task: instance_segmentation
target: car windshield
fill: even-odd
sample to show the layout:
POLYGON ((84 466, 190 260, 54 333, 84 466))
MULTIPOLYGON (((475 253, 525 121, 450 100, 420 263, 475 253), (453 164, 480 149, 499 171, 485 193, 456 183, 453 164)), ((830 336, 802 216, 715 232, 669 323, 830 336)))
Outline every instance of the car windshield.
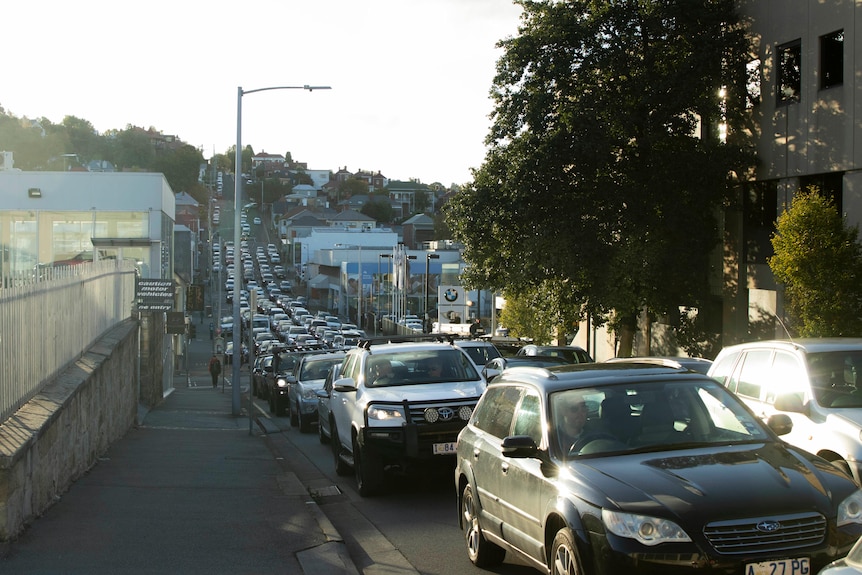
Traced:
POLYGON ((549 396, 549 424, 551 448, 563 459, 589 455, 663 450, 712 444, 727 444, 770 440, 770 435, 761 422, 751 415, 734 396, 718 383, 701 379, 669 382, 644 383, 562 391, 549 396))
POLYGON ((808 370, 811 380, 813 393, 818 403, 824 407, 847 408, 862 408, 862 350, 845 350, 843 351, 809 353, 806 357, 808 370))
POLYGON ((474 381, 480 378, 470 361, 458 349, 447 348, 436 350, 419 350, 372 355, 367 364, 365 378, 367 387, 375 387, 463 381, 474 381))

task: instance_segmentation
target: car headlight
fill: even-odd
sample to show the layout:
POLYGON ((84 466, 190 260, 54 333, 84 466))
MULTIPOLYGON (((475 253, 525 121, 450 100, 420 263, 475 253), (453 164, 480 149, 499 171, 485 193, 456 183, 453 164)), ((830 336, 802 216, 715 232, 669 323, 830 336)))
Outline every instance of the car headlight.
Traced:
POLYGON ((406 420, 403 413, 399 408, 379 407, 371 405, 367 410, 367 414, 369 422, 384 422, 388 425, 396 425, 406 420))
POLYGON ((288 384, 286 379, 282 378, 278 378, 276 382, 277 386, 281 388, 287 387, 288 384))
POLYGON ((603 521, 608 530, 618 536, 637 540, 644 545, 652 546, 668 542, 691 542, 690 537, 674 522, 659 518, 625 513, 603 509, 602 514, 603 521))
POLYGON ((840 526, 851 524, 858 524, 862 523, 862 491, 857 490, 841 502, 838 507, 837 520, 837 525, 840 526))
POLYGON ((301 394, 302 399, 309 401, 316 401, 317 397, 316 390, 312 389, 304 389, 301 394))

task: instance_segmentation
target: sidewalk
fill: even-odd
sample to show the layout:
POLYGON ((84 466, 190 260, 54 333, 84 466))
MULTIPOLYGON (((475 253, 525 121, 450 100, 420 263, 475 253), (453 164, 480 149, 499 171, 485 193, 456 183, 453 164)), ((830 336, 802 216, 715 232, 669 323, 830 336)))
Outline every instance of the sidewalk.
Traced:
MULTIPOLYGON (((113 445, 94 468, 76 481, 64 495, 16 541, 0 546, 0 572, 39 574, 192 573, 358 573, 348 556, 344 543, 291 468, 289 453, 277 458, 255 424, 250 435, 245 393, 241 416, 232 415, 232 391, 230 385, 213 389, 206 368, 212 345, 206 336, 191 343, 189 379, 184 372, 175 376, 175 389, 160 405, 141 415, 142 423, 113 445)), ((230 379, 230 365, 224 374, 230 379)))

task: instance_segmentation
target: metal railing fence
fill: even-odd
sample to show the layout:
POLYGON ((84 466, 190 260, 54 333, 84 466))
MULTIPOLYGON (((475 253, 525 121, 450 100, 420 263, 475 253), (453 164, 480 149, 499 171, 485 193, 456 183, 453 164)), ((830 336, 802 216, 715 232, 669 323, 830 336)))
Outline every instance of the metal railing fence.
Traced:
POLYGON ((106 260, 80 265, 40 269, 34 274, 4 276, 0 285, 0 424, 81 356, 107 331, 130 316, 135 294, 135 268, 132 262, 117 260, 106 260))

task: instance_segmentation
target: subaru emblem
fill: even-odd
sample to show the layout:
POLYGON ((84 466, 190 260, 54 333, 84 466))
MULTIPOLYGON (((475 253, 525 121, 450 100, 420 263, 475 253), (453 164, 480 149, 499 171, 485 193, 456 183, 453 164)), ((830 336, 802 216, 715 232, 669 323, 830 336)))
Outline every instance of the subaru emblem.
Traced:
POLYGON ((455 415, 455 411, 451 408, 447 407, 443 407, 438 409, 439 416, 441 421, 449 421, 453 419, 455 415))
POLYGON ((781 524, 777 521, 769 520, 759 522, 756 526, 757 530, 762 532, 769 533, 773 533, 781 529, 781 524))

